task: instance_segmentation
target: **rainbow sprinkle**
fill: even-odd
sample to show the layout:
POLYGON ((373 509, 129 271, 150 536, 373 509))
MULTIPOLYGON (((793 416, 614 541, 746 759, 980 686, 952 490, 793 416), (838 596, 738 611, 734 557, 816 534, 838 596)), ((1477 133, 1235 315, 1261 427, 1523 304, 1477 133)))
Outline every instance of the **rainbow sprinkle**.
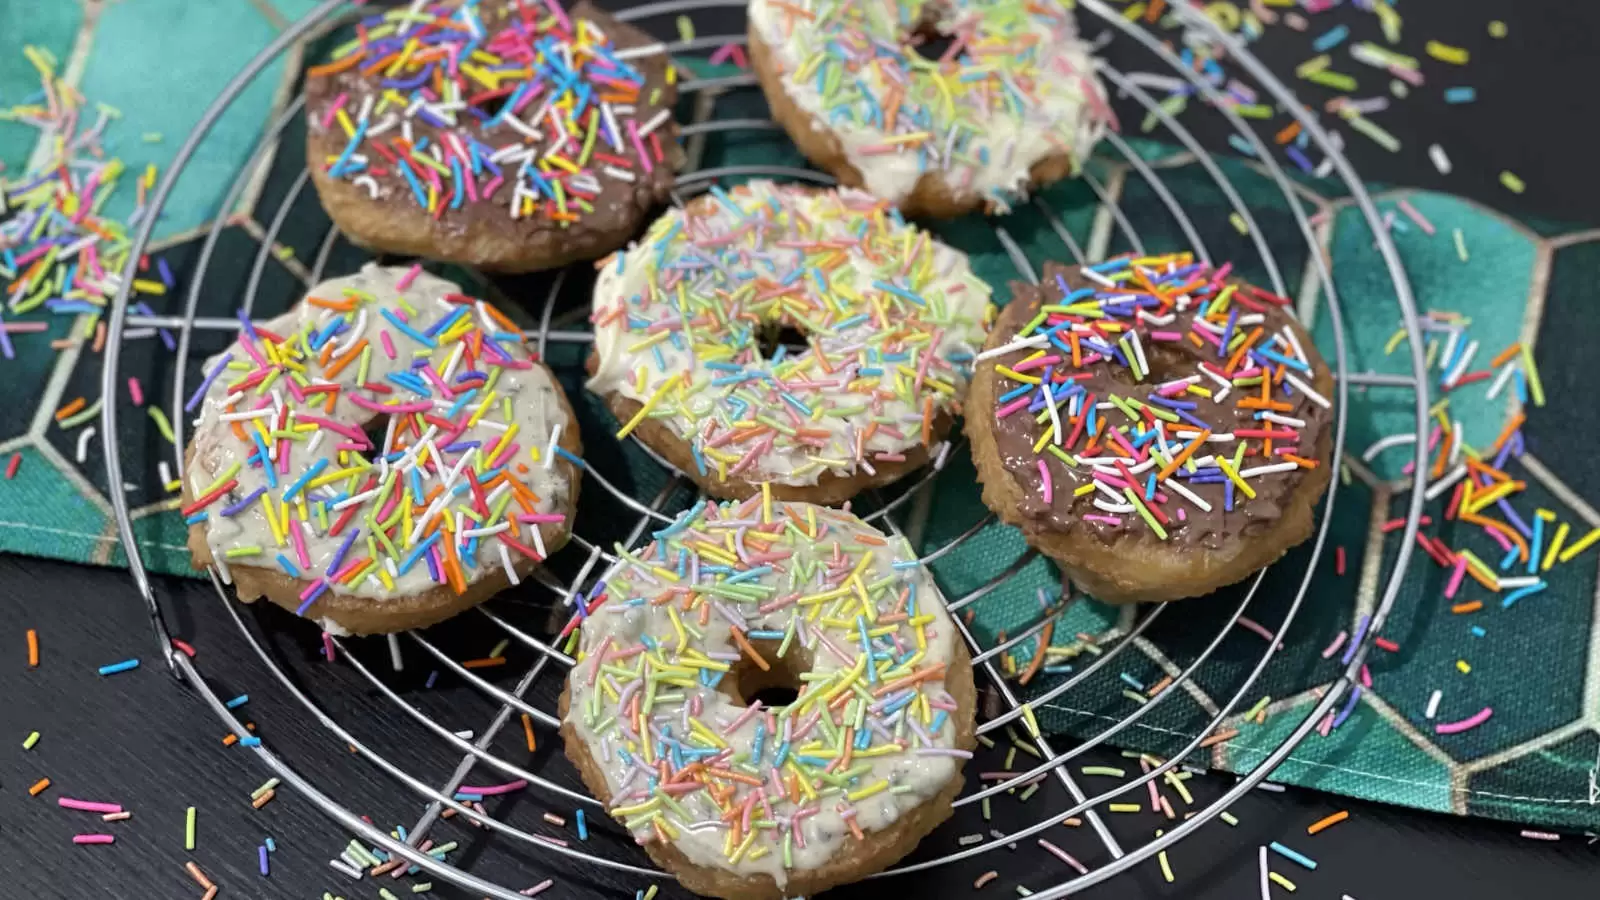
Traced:
POLYGON ((801 503, 770 503, 756 496, 741 502, 696 504, 635 553, 617 545, 620 562, 585 605, 581 659, 569 678, 572 722, 607 779, 610 812, 641 842, 692 844, 730 869, 772 872, 818 866, 868 832, 879 830, 944 789, 972 753, 959 745, 962 715, 944 682, 958 639, 931 578, 902 538, 888 539, 847 512, 801 503), (793 699, 772 697, 759 689, 792 686, 793 699))
POLYGON ((799 108, 835 134, 870 192, 903 204, 923 173, 939 173, 955 195, 978 195, 1002 212, 1028 190, 1031 166, 1048 157, 1066 156, 1077 170, 1113 118, 1068 6, 1001 0, 936 5, 923 0, 895 3, 828 0, 756 0, 749 11, 753 27, 771 47, 784 89, 799 108), (920 29, 935 30, 953 41, 937 61, 910 50, 905 41, 920 29))
POLYGON ((728 192, 713 187, 711 194, 658 220, 642 242, 603 264, 593 312, 599 367, 588 386, 601 395, 621 395, 639 406, 618 433, 624 437, 649 417, 690 443, 698 473, 711 487, 730 479, 814 485, 823 474, 845 476, 907 461, 907 454, 931 448, 966 388, 972 356, 983 340, 990 309, 988 288, 970 272, 964 256, 904 222, 888 204, 856 190, 816 191, 755 181, 728 192), (799 331, 804 346, 764 346, 782 327, 799 331))
POLYGON ((279 570, 305 585, 298 610, 303 616, 325 591, 390 597, 445 583, 458 593, 492 570, 516 584, 520 572, 548 556, 545 539, 563 537, 578 460, 560 446, 559 390, 542 367, 529 358, 516 326, 485 302, 462 295, 455 284, 421 273, 420 267, 383 269, 370 265, 359 274, 321 284, 295 309, 268 324, 244 322, 237 344, 205 365, 206 376, 185 407, 199 412, 182 513, 190 525, 205 524, 214 559, 226 577, 230 563, 279 570))
POLYGON ((1296 327, 1280 310, 1289 300, 1227 279, 1231 264, 1215 270, 1185 254, 1119 259, 1075 270, 1049 263, 1038 301, 1024 308, 1033 317, 1003 344, 980 353, 997 374, 995 418, 1003 422, 1033 420, 1021 433, 1054 486, 1029 466, 1013 469, 1012 476, 1045 505, 1069 510, 1108 534, 1142 526, 1163 541, 1197 514, 1234 513, 1264 493, 1277 494, 1298 482, 1299 473, 1321 465, 1314 454, 1332 404, 1312 383, 1329 381, 1326 367, 1308 352, 1296 327))
POLYGON ((327 175, 364 189, 374 200, 398 196, 436 219, 464 215, 463 208, 492 202, 513 220, 527 220, 539 227, 570 228, 603 204, 609 212, 643 177, 658 185, 671 182, 666 147, 675 134, 670 108, 675 96, 673 69, 647 39, 618 23, 610 35, 584 6, 575 19, 556 1, 468 0, 392 9, 362 20, 358 38, 334 51, 331 61, 307 71, 311 128, 338 148, 323 161, 327 175))

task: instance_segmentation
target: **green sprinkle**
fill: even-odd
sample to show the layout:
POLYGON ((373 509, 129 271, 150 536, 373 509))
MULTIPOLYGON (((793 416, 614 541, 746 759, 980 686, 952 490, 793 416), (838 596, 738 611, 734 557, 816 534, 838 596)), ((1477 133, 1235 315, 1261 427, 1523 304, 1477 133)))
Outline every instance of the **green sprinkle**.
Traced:
MULTIPOLYGON (((156 405, 147 406, 148 413, 165 440, 171 445, 176 443, 170 422, 164 412, 156 405)), ((95 406, 98 407, 100 401, 96 400, 95 406)))
POLYGON ((185 849, 192 852, 196 846, 196 808, 191 806, 186 808, 185 835, 185 849))
POLYGON ((1523 180, 1513 172, 1507 170, 1501 172, 1499 177, 1502 184, 1509 190, 1516 194, 1520 194, 1524 193, 1526 186, 1523 180))
POLYGON ((40 737, 40 733, 37 731, 33 731, 25 740, 22 744, 24 750, 31 750, 37 743, 40 737))
POLYGON ((1236 211, 1229 214, 1229 221, 1240 235, 1249 235, 1249 225, 1244 219, 1241 214, 1236 211))

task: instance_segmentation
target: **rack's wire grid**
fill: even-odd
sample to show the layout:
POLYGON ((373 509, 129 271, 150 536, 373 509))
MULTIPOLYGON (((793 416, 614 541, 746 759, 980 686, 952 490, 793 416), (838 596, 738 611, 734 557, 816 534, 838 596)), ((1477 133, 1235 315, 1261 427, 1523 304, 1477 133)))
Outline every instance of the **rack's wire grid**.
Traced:
MULTIPOLYGON (((487 817, 456 800, 456 792, 475 768, 483 766, 568 803, 599 812, 597 802, 491 750, 493 739, 519 712, 553 734, 557 716, 525 698, 540 676, 558 678, 574 661, 492 604, 468 615, 536 657, 509 691, 463 667, 421 632, 406 638, 436 664, 480 693, 496 713, 471 741, 420 711, 349 651, 340 653, 364 683, 429 735, 452 746, 461 759, 449 781, 436 787, 365 743, 329 713, 270 650, 213 570, 209 576, 228 614, 287 695, 304 708, 327 734, 425 804, 425 812, 401 841, 370 824, 262 742, 251 751, 288 786, 362 841, 480 896, 516 900, 518 892, 418 849, 443 810, 453 810, 520 846, 646 877, 660 877, 635 850, 633 863, 547 842, 514 820, 487 817)), ((1047 776, 1055 779, 1072 802, 1003 837, 942 856, 896 866, 882 876, 930 868, 984 854, 1079 816, 1106 851, 1108 862, 1033 895, 1051 900, 1105 881, 1180 841, 1267 777, 1351 688, 1398 592, 1421 515, 1424 484, 1411 491, 1402 539, 1366 633, 1335 682, 1283 741, 1210 805, 1137 847, 1122 846, 1095 809, 1166 774, 1201 746, 1201 736, 1219 726, 1260 676, 1301 607, 1322 550, 1341 479, 1334 477, 1299 590, 1264 650, 1206 727, 1168 760, 1137 777, 1090 797, 1067 768, 1068 762, 1113 739, 1186 687, 1257 597, 1262 577, 1258 575, 1201 653, 1164 688, 1123 718, 1058 753, 1045 735, 1034 742, 1045 756, 1035 767, 961 796, 958 809, 1047 776)), ((1394 245, 1361 181, 1317 120, 1248 50, 1185 5, 1178 8, 1298 122, 1329 161, 1372 233, 1393 285, 1393 297, 1409 341, 1410 378, 1348 372, 1342 319, 1333 280, 1300 199, 1269 151, 1212 87, 1157 38, 1101 0, 1078 0, 1081 21, 1091 17, 1173 69, 1254 149, 1262 169, 1281 190, 1303 238, 1333 325, 1333 357, 1339 388, 1333 464, 1337 467, 1344 445, 1348 391, 1354 384, 1413 393, 1417 434, 1426 432, 1428 404, 1422 341, 1411 291, 1394 245)), ((171 397, 179 410, 188 391, 184 375, 196 334, 237 329, 237 320, 195 314, 223 222, 220 217, 207 234, 182 316, 154 318, 128 314, 129 290, 159 214, 200 143, 235 98, 288 48, 338 21, 346 0, 325 0, 263 49, 220 93, 182 145, 151 200, 151 213, 142 220, 111 316, 103 372, 104 396, 114 397, 125 328, 158 324, 176 329, 179 340, 171 397)), ((131 575, 146 603, 164 660, 235 735, 246 736, 245 725, 208 684, 195 660, 172 648, 166 617, 144 566, 123 492, 109 491, 131 575)), ((1146 109, 1196 160, 1246 225, 1274 293, 1289 295, 1282 274, 1247 205, 1198 140, 1124 73, 1101 62, 1102 78, 1146 109)), ((1039 634, 1050 612, 1004 641, 985 647, 956 616, 977 667, 1003 702, 1002 712, 979 724, 980 735, 1021 719, 1024 707, 995 664, 999 655, 1039 634)), ((655 524, 671 521, 672 499, 686 496, 687 481, 668 469, 665 489, 647 499, 632 496, 592 464, 584 480, 621 503, 636 517, 622 541, 631 545, 655 524)), ((948 456, 942 455, 863 516, 883 529, 915 531, 948 456)), ((544 567, 537 580, 558 599, 588 588, 615 558, 601 544, 576 533, 558 557, 574 575, 564 582, 544 567)), ((1114 132, 1105 139, 1166 206, 1200 258, 1210 258, 1189 216, 1154 168, 1114 132)), ((732 166, 682 172, 678 185, 680 199, 723 179, 760 176, 830 184, 829 177, 805 168, 732 166)), ((1149 608, 1092 662, 1029 702, 1064 697, 1127 650, 1168 607, 1149 608)), ((586 330, 557 327, 555 313, 566 272, 562 272, 543 300, 538 326, 527 334, 542 356, 551 346, 589 342, 586 330)), ((310 177, 302 171, 269 225, 240 304, 247 317, 253 310, 267 253, 310 177)), ((619 20, 636 21, 719 7, 743 7, 743 0, 666 0, 620 11, 619 20)), ((297 97, 270 126, 255 155, 243 166, 222 208, 232 208, 255 167, 304 106, 297 97)), ((693 122, 680 128, 684 137, 778 128, 769 120, 742 118, 693 122)), ((1032 559, 1031 550, 947 605, 959 611, 988 594, 1032 559)), ((684 97, 755 89, 752 75, 682 82, 684 97)), ((1090 175, 1089 185, 1135 251, 1144 252, 1143 242, 1117 203, 1090 175)), ((661 52, 682 54, 744 41, 742 33, 665 42, 661 52)), ((1077 263, 1087 255, 1056 212, 1036 199, 1034 205, 1077 263)), ((1006 229, 1006 219, 994 219, 995 234, 1023 278, 1035 279, 1033 266, 1006 229)), ((923 556, 930 564, 995 522, 991 514, 923 556)), ((312 267, 310 281, 320 280, 340 234, 330 225, 312 267)), ((104 457, 110 486, 123 484, 121 449, 113 444, 104 457)), ((109 401, 102 411, 102 434, 117 436, 118 404, 109 401)), ((1425 445, 1416 442, 1416 472, 1426 473, 1425 445)), ((182 418, 173 423, 183 446, 182 418)))

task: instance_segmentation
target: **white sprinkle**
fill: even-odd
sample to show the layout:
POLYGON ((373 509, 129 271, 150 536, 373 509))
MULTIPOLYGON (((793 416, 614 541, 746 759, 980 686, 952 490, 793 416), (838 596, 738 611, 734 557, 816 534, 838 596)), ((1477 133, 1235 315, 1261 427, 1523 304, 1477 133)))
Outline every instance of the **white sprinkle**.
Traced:
POLYGON ((1424 494, 1426 500, 1431 501, 1446 492, 1466 475, 1466 466, 1459 465, 1443 478, 1430 484, 1424 494))
POLYGON ((1517 368, 1517 361, 1514 359, 1504 364, 1487 393, 1486 398, 1493 401, 1508 381, 1511 375, 1517 368))
POLYGON ((553 426, 551 435, 542 460, 542 467, 546 470, 550 470, 556 456, 555 451, 563 426, 560 422, 553 426))
POLYGON ((1286 379, 1314 402, 1326 409, 1332 407, 1329 400, 1306 383, 1291 373, 1286 373, 1286 379))
POLYGON ((1004 355, 1021 349, 1042 348, 1049 343, 1048 337, 1043 335, 1036 335, 1016 340, 1002 346, 980 352, 974 357, 978 362, 1004 355))
POLYGON ((502 542, 497 542, 496 544, 502 565, 510 584, 514 586, 520 584, 520 579, 513 566, 506 545, 502 542))
POLYGON ((396 634, 390 634, 386 636, 390 655, 391 665, 394 671, 398 672, 403 671, 403 660, 398 638, 396 634))
POLYGON ((1442 697, 1442 691, 1437 689, 1432 692, 1425 711, 1425 718, 1429 720, 1434 719, 1442 697))
POLYGON ((329 865, 337 871, 355 880, 362 880, 363 874, 358 867, 347 862, 335 859, 329 859, 329 865))
POLYGON ((1248 478, 1260 475, 1265 475, 1291 471, 1298 469, 1299 465, 1292 462, 1287 463, 1269 464, 1247 468, 1238 472, 1241 478, 1248 478))
POLYGON ((164 459, 158 462, 158 474, 161 480, 163 487, 173 481, 170 468, 168 464, 164 459))
POLYGON ((1184 486, 1175 479, 1170 479, 1162 484, 1166 488, 1170 488, 1204 511, 1210 512, 1212 508, 1210 504, 1184 486))
POLYGON ((1369 463, 1385 450, 1398 445, 1415 443, 1417 436, 1413 433, 1400 433, 1387 436, 1376 441, 1367 448, 1362 454, 1362 460, 1369 463))
POLYGON ((1449 158, 1443 148, 1437 144, 1432 144, 1429 148, 1429 155, 1434 165, 1441 175, 1446 175, 1450 174, 1452 166, 1449 158))
POLYGON ((86 428, 80 433, 76 450, 76 461, 81 464, 87 461, 88 444, 95 434, 95 428, 91 426, 86 428))

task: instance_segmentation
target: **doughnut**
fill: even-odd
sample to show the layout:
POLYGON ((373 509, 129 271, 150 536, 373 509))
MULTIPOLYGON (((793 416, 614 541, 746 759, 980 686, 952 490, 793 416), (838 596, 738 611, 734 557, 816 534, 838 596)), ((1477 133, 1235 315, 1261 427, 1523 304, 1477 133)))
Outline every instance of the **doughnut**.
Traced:
POLYGON ((750 0, 748 33, 752 64, 773 114, 810 161, 847 185, 860 187, 901 207, 908 216, 952 217, 980 208, 1003 212, 1032 189, 1075 175, 1112 118, 1087 47, 1078 37, 1069 3, 1024 3, 1013 0, 856 0, 750 0), (931 61, 918 51, 924 37, 951 38, 950 48, 931 61))
POLYGON ((558 0, 441 0, 373 12, 359 25, 363 36, 336 49, 328 63, 310 68, 305 85, 309 168, 322 205, 335 224, 352 242, 376 250, 505 271, 537 270, 604 256, 634 236, 673 187, 676 126, 670 113, 676 94, 674 73, 655 40, 584 1, 565 12, 558 0))
POLYGON ((657 220, 642 240, 602 265, 593 297, 594 343, 588 388, 606 399, 622 424, 618 437, 636 436, 714 497, 749 497, 769 482, 775 497, 836 505, 862 490, 890 483, 923 464, 948 430, 992 311, 989 288, 971 273, 965 256, 903 221, 886 203, 854 190, 826 191, 754 181, 726 192, 717 188, 657 220))
POLYGON ((1103 601, 1118 603, 1171 600, 1202 595, 1252 575, 1312 533, 1315 504, 1329 483, 1333 377, 1283 298, 1230 278, 1231 263, 1216 269, 1183 253, 1142 258, 1122 257, 1084 268, 1048 263, 1039 285, 1012 284, 1013 299, 1001 312, 977 365, 965 421, 986 506, 1059 565, 1078 588, 1103 601))
POLYGON ((429 625, 469 608, 518 581, 566 540, 578 492, 580 446, 575 418, 559 385, 543 364, 530 358, 517 327, 486 303, 463 295, 457 285, 419 270, 369 265, 356 274, 320 283, 291 311, 263 323, 243 322, 238 342, 205 363, 203 380, 184 407, 196 417, 186 452, 181 511, 189 525, 188 545, 197 569, 213 565, 244 602, 264 597, 339 634, 386 633, 429 625))
POLYGON ((933 580, 902 537, 889 538, 847 511, 762 496, 739 501, 699 501, 635 554, 619 548, 619 561, 580 609, 579 662, 571 669, 559 703, 565 752, 592 793, 661 866, 696 894, 740 900, 806 896, 880 871, 901 858, 950 814, 975 742, 975 694, 970 656, 933 580))

